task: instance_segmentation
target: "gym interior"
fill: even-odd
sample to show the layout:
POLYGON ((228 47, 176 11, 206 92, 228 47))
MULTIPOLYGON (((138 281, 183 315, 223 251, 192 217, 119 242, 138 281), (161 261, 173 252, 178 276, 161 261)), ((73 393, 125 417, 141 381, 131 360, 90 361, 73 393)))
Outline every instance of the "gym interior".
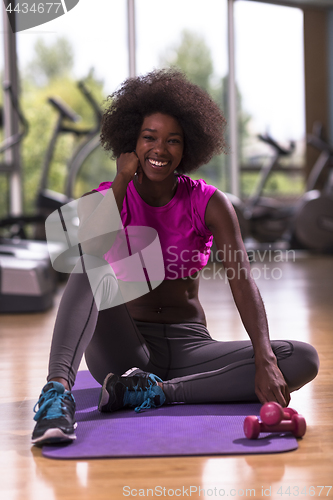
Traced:
MULTIPOLYGON (((333 396, 333 342, 332 331, 333 263, 333 0, 210 0, 206 2, 123 0, 122 4, 100 0, 100 12, 89 13, 88 0, 63 4, 65 14, 41 25, 22 25, 13 11, 8 15, 9 0, 4 1, 2 16, 2 104, 0 180, 1 194, 0 211, 0 368, 3 382, 0 399, 1 433, 1 498, 8 500, 119 499, 125 496, 204 497, 324 497, 332 498, 333 444, 332 416, 333 396), (115 173, 115 164, 101 153, 99 143, 102 100, 127 77, 144 73, 162 64, 178 64, 195 81, 207 86, 226 112, 229 154, 202 168, 202 178, 227 192, 237 214, 253 273, 265 305, 272 339, 292 339, 307 342, 316 347, 320 360, 319 374, 311 383, 292 394, 290 406, 306 418, 307 429, 296 450, 283 453, 262 454, 174 456, 56 460, 43 457, 41 449, 31 445, 34 406, 46 377, 49 351, 57 310, 69 275, 78 258, 77 248, 69 244, 55 215, 65 205, 70 239, 77 231, 77 198, 115 173), (83 44, 72 53, 77 60, 71 81, 65 74, 52 81, 51 38, 70 28, 83 44), (112 4, 112 34, 99 26, 112 4), (100 84, 108 70, 108 57, 114 68, 104 86, 100 84), (147 26, 159 39, 147 37, 147 26), (163 31, 172 32, 167 40, 163 31)), ((200 281, 200 299, 205 310, 210 333, 216 340, 239 340, 247 338, 228 286, 221 261, 213 248, 212 256, 200 281)), ((83 359, 80 370, 88 369, 83 359)))

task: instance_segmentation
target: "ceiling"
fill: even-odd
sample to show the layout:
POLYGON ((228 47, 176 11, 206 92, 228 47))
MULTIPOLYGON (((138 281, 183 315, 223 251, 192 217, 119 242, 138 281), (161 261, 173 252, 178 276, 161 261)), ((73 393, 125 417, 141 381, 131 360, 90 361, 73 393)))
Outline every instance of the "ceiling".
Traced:
POLYGON ((312 7, 323 8, 332 8, 333 10, 333 0, 254 0, 256 1, 260 1, 265 3, 269 3, 288 6, 299 7, 305 7, 303 8, 309 7, 314 8, 312 7))

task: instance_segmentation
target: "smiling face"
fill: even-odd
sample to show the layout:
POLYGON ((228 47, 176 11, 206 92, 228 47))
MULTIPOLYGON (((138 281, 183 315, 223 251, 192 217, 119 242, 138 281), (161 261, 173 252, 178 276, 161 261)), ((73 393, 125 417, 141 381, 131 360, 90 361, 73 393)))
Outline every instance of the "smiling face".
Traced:
POLYGON ((183 155, 184 143, 184 138, 182 129, 177 120, 172 116, 160 113, 155 113, 145 117, 139 134, 136 146, 136 152, 145 175, 152 181, 159 181, 163 180, 173 173, 180 163, 183 155))

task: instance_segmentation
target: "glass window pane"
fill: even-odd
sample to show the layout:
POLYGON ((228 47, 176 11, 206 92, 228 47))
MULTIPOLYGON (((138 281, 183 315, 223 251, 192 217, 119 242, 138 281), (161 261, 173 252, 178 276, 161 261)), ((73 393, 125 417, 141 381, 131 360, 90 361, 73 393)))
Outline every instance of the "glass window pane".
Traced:
MULTIPOLYGON (((119 1, 99 0, 98 7, 89 0, 81 0, 76 6, 65 14, 49 22, 20 32, 16 33, 18 62, 21 84, 21 105, 30 125, 29 133, 21 147, 24 190, 24 210, 31 213, 35 212, 37 193, 40 183, 45 155, 59 115, 48 102, 48 97, 59 97, 82 118, 76 125, 84 129, 91 128, 94 122, 94 115, 91 107, 83 97, 76 86, 78 80, 85 79, 90 74, 87 85, 99 105, 128 75, 127 14, 127 1, 119 1), (59 44, 61 37, 65 39, 64 45, 59 44), (35 49, 39 43, 39 52, 35 49), (60 68, 58 74, 54 68, 60 68), (66 59, 69 63, 65 68, 66 59)), ((57 192, 64 193, 68 173, 67 164, 82 137, 61 133, 57 141, 45 187, 57 192)), ((75 181, 74 196, 80 196, 108 178, 100 178, 98 174, 114 177, 114 165, 104 152, 103 171, 93 169, 95 175, 90 177, 86 175, 86 169, 79 173, 75 181)))
MULTIPOLYGON (((287 148, 290 140, 296 141, 296 149, 293 155, 283 160, 284 165, 300 166, 304 165, 305 127, 303 37, 303 14, 300 9, 240 0, 235 3, 236 61, 236 76, 243 114, 243 120, 247 125, 240 136, 241 164, 260 165, 267 154, 272 155, 272 148, 259 140, 257 135, 269 133, 278 142, 287 148)), ((303 189, 302 169, 299 175, 274 174, 269 178, 264 193, 289 196, 301 193, 303 189)), ((242 187, 243 195, 248 196, 255 185, 257 174, 242 174, 242 187)))
POLYGON ((104 81, 106 90, 110 92, 124 80, 128 75, 127 30, 127 1, 120 1, 98 0, 98 6, 89 0, 81 0, 74 8, 66 14, 45 24, 17 33, 19 68, 23 72, 27 64, 33 58, 35 42, 41 37, 46 44, 53 44, 58 37, 66 37, 72 46, 74 54, 74 74, 78 79, 86 76, 90 68, 94 68, 96 77, 104 81))
MULTIPOLYGON (((166 3, 153 0, 136 0, 137 52, 137 74, 144 74, 156 68, 166 67, 171 64, 175 64, 182 69, 193 82, 200 85, 208 91, 220 105, 226 112, 226 76, 228 69, 227 30, 227 0, 208 0, 204 3, 200 0, 170 0, 166 3)), ((201 177, 217 186, 221 189, 225 190, 228 184, 227 165, 227 158, 224 154, 190 175, 195 178, 201 177)))

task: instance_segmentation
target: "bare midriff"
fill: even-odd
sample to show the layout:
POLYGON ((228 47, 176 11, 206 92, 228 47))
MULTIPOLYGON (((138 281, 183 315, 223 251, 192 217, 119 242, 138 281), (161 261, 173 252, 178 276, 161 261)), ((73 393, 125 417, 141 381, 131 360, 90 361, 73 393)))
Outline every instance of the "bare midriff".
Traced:
POLYGON ((156 288, 147 294, 127 303, 128 309, 133 319, 140 321, 158 323, 179 323, 194 322, 206 325, 206 318, 198 297, 199 283, 199 273, 194 276, 176 280, 165 280, 156 288))

